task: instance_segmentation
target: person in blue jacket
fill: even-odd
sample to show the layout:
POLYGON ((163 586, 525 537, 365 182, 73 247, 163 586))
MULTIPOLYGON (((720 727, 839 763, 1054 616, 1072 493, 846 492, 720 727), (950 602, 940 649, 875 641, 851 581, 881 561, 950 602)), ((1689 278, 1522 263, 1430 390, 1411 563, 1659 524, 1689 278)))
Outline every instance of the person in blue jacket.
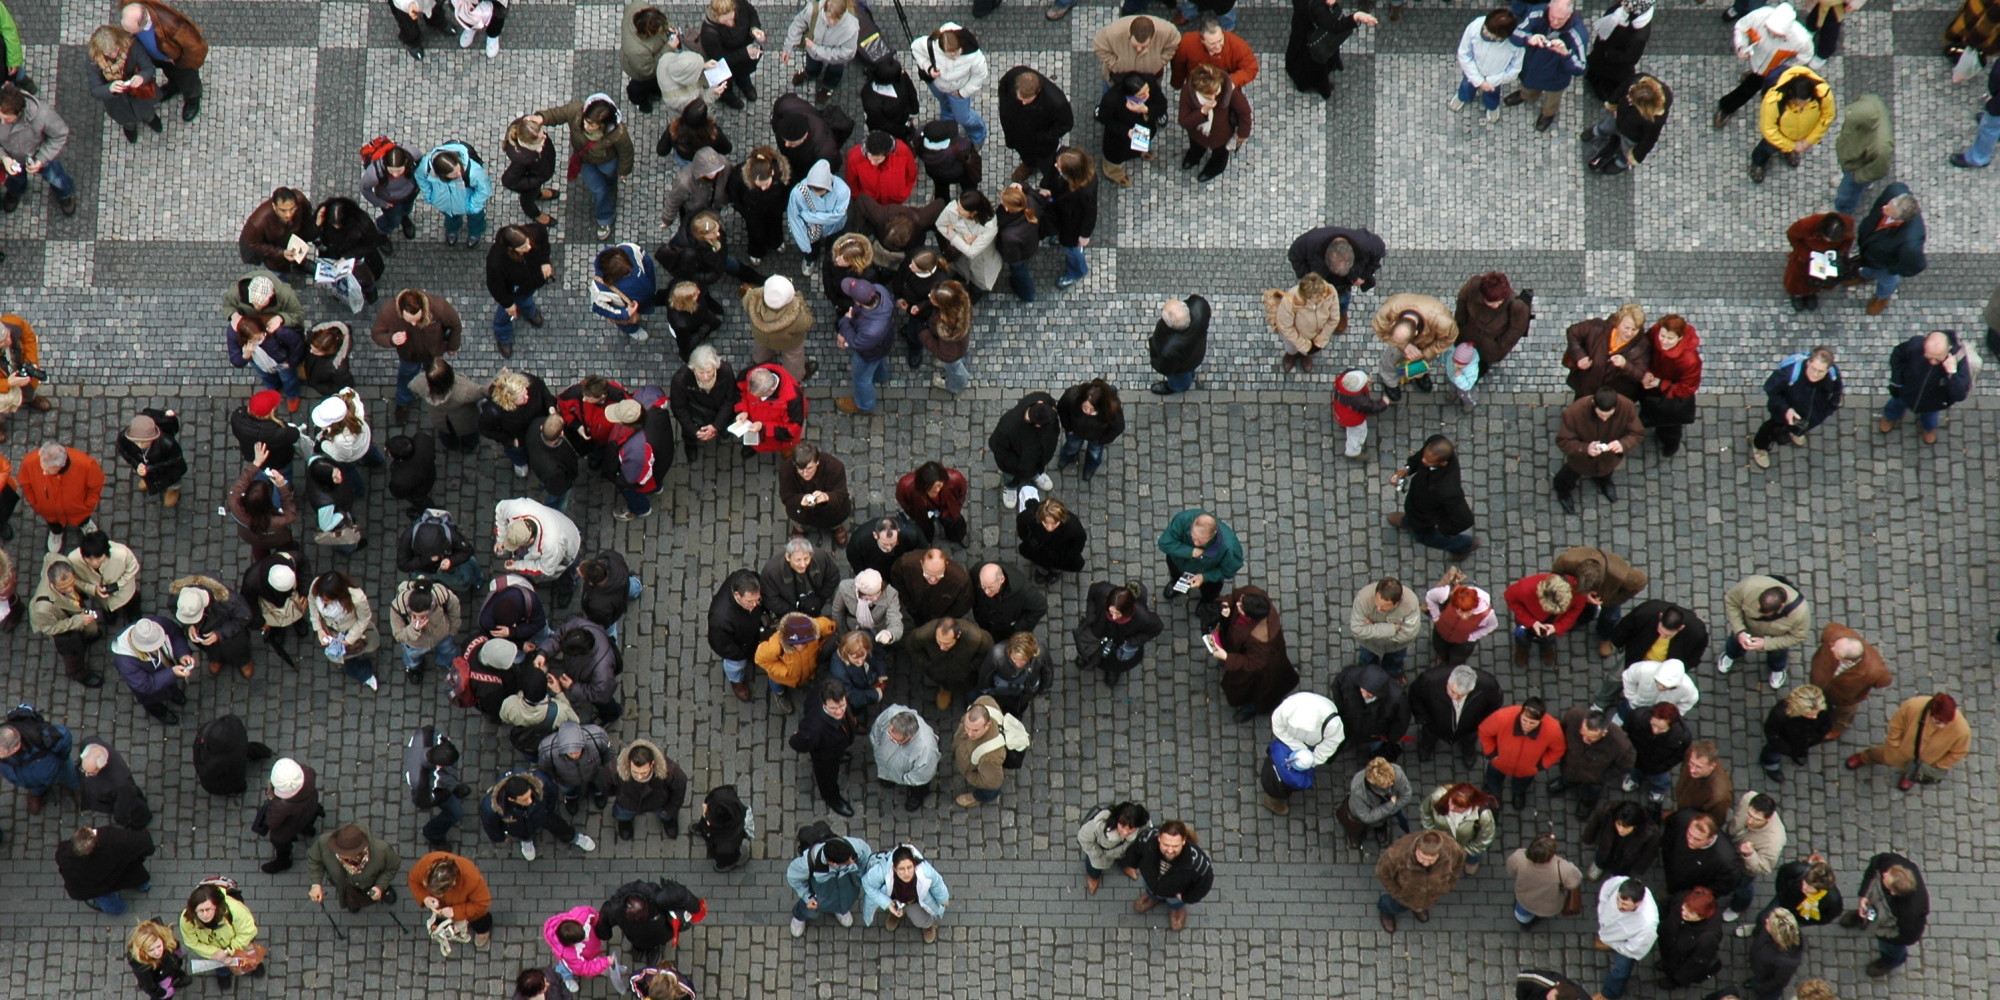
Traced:
POLYGON ((81 775, 72 756, 73 736, 67 727, 43 721, 26 705, 8 712, 6 723, 0 723, 0 777, 21 789, 27 800, 29 814, 38 814, 44 809, 44 798, 58 783, 76 793, 80 788, 81 775))
POLYGON ((786 216, 788 230, 795 245, 806 258, 809 270, 819 247, 830 243, 845 231, 850 200, 850 189, 844 181, 833 174, 826 160, 817 160, 802 181, 789 194, 786 216))
POLYGON ((643 325, 643 317, 654 310, 658 294, 657 280, 658 266, 653 256, 634 243, 624 242, 607 248, 598 254, 595 261, 591 298, 592 311, 607 320, 634 343, 643 343, 650 337, 643 325))
POLYGON ((792 937, 802 937, 807 922, 832 914, 843 927, 852 927, 854 907, 862 900, 864 875, 863 862, 874 856, 870 846, 862 838, 837 836, 809 848, 790 861, 785 879, 797 898, 792 908, 789 930, 792 937))
POLYGON ((464 142, 453 141, 442 144, 425 155, 416 169, 416 182, 425 201, 440 211, 444 218, 445 243, 457 246, 462 227, 465 235, 465 246, 469 249, 476 247, 484 236, 487 224, 485 209, 493 190, 493 184, 483 164, 464 142))
POLYGON ((875 914, 886 910, 885 927, 893 932, 905 919, 921 930, 926 943, 935 942, 937 935, 937 924, 950 902, 950 890, 933 865, 912 844, 904 843, 893 850, 874 855, 863 878, 864 901, 862 913, 864 926, 872 926, 875 914))
POLYGON ((1503 103, 1510 107, 1539 98, 1539 114, 1534 125, 1535 131, 1546 131, 1558 117, 1563 94, 1574 80, 1585 72, 1588 29, 1574 14, 1572 0, 1552 0, 1548 5, 1524 9, 1517 3, 1514 9, 1520 20, 1511 37, 1512 44, 1526 49, 1519 78, 1520 88, 1505 98, 1503 103))
POLYGON ((113 640, 110 649, 114 664, 144 710, 154 718, 167 725, 177 725, 180 720, 171 704, 185 704, 184 681, 193 673, 196 663, 184 630, 166 618, 150 616, 140 619, 113 640))
POLYGON ((1970 392, 1972 371, 1967 349, 1959 342, 1955 331, 1932 331, 1914 336, 1895 347, 1890 356, 1890 398, 1884 406, 1878 426, 1880 433, 1892 433, 1907 412, 1916 412, 1924 444, 1937 443, 1937 431, 1943 411, 1966 398, 1970 392))

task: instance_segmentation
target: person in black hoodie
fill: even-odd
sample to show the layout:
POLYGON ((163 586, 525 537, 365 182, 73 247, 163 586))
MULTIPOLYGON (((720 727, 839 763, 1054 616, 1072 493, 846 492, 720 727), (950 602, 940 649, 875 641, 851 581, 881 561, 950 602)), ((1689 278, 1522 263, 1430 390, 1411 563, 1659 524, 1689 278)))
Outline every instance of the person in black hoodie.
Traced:
POLYGON ((148 407, 131 419, 116 440, 116 450, 119 458, 133 468, 142 490, 147 496, 162 496, 163 506, 177 506, 181 491, 177 485, 188 471, 188 464, 178 439, 180 424, 176 410, 162 410, 148 407))
POLYGON ((919 142, 911 148, 924 165, 926 175, 934 185, 933 200, 951 198, 953 185, 957 186, 960 195, 978 189, 981 179, 982 167, 977 148, 954 121, 933 119, 922 126, 919 142))
POLYGON ((1652 812, 1632 801, 1610 800, 1601 803, 1586 822, 1582 832, 1584 842, 1592 849, 1592 861, 1586 875, 1591 881, 1607 875, 1635 877, 1649 870, 1658 854, 1660 838, 1659 826, 1652 812))
POLYGON ((622 931, 633 962, 643 965, 656 961, 664 947, 677 945, 681 929, 704 919, 707 914, 706 903, 681 884, 671 879, 656 881, 635 880, 615 888, 600 910, 592 933, 601 941, 609 942, 614 931, 622 931))
POLYGON ((1479 540, 1470 533, 1475 521, 1464 491, 1454 443, 1443 434, 1433 434, 1406 462, 1405 466, 1391 476, 1391 483, 1409 482, 1402 511, 1387 514, 1390 524, 1411 533, 1420 544, 1450 553, 1453 561, 1461 561, 1480 546, 1479 540))
POLYGON ((830 553, 818 548, 800 535, 788 539, 783 551, 766 562, 760 575, 765 612, 773 621, 795 611, 813 617, 822 616, 829 608, 841 580, 830 553))
POLYGON ((581 612, 586 618, 607 630, 609 635, 617 638, 619 625, 635 595, 632 588, 638 584, 622 554, 611 549, 605 549, 577 563, 576 569, 581 585, 581 612))
POLYGON ((503 358, 511 358, 515 319, 525 319, 532 327, 541 328, 545 322, 534 295, 554 276, 548 230, 538 222, 503 226, 496 234, 485 261, 485 285, 496 304, 492 325, 497 348, 503 358))
POLYGON ((852 817, 855 811, 845 798, 839 784, 844 757, 860 726, 849 709, 846 686, 836 678, 822 681, 819 689, 818 710, 802 712, 798 730, 788 739, 791 749, 809 756, 818 793, 829 809, 842 817, 852 817))
POLYGON ((1399 751, 1388 748, 1398 747, 1410 724, 1411 713, 1405 688, 1393 681, 1378 662, 1353 664, 1341 670, 1334 680, 1332 699, 1338 708, 1345 725, 1347 741, 1341 752, 1356 751, 1365 759, 1378 755, 1389 756, 1392 762, 1399 751))
POLYGON ((154 852, 155 844, 147 831, 85 825, 79 828, 55 848, 55 863, 69 897, 103 913, 117 915, 127 912, 129 905, 119 894, 122 890, 146 891, 152 883, 144 860, 154 852))
POLYGON ((790 166, 789 178, 803 179, 814 163, 823 160, 835 168, 844 163, 839 142, 819 110, 797 94, 786 93, 775 99, 770 119, 778 145, 777 150, 790 166))
POLYGON ((763 585, 757 573, 746 568, 730 574, 711 602, 707 618, 707 640, 711 649, 722 659, 725 676, 733 694, 741 701, 750 701, 753 695, 745 677, 757 646, 767 635, 771 619, 763 600, 763 585))
POLYGON ((79 743, 79 771, 81 775, 79 806, 82 811, 105 814, 117 825, 129 829, 141 829, 149 825, 152 813, 126 762, 104 739, 92 737, 79 743))
POLYGON ((1840 916, 1840 925, 1851 930, 1866 927, 1878 947, 1878 959, 1866 966, 1870 977, 1883 977, 1906 962, 1909 947, 1919 942, 1925 933, 1930 904, 1927 887, 1916 864, 1900 854, 1885 852, 1873 857, 1863 874, 1857 908, 1840 916))
POLYGON ((1000 643, 1018 633, 1031 632, 1047 615, 1047 599, 1042 591, 1022 578, 1019 570, 997 562, 988 562, 979 566, 974 575, 978 585, 974 595, 973 619, 1000 643))
POLYGON ((790 160, 771 146, 758 146, 750 152, 741 167, 729 174, 728 196, 730 205, 743 219, 746 237, 745 251, 750 263, 757 264, 765 256, 783 246, 787 231, 785 218, 793 175, 790 160))
POLYGON ((1149 361, 1154 370, 1166 377, 1149 388, 1154 395, 1169 395, 1187 391, 1194 386, 1196 371, 1205 358, 1212 308, 1202 295, 1192 294, 1183 299, 1169 298, 1162 306, 1161 315, 1149 339, 1149 361))
POLYGON ((869 66, 870 82, 861 89, 860 101, 867 130, 886 132, 914 148, 918 140, 914 119, 922 110, 913 81, 893 55, 869 66))
POLYGON ((1658 983, 1664 989, 1675 989, 1693 985, 1713 977, 1722 968, 1718 954, 1724 935, 1722 921, 1716 919, 1717 904, 1715 894, 1704 888, 1698 887, 1674 895, 1660 908, 1657 967, 1660 973, 1658 983))
POLYGON ((426 507, 418 510, 414 523, 399 532, 397 538, 397 569, 409 574, 427 575, 461 592, 469 592, 483 585, 486 579, 478 564, 473 543, 447 512, 426 507))
POLYGON ((1010 510, 1018 509, 1018 488, 1030 482, 1043 491, 1054 489, 1054 483, 1045 473, 1048 462, 1056 457, 1061 431, 1056 400, 1047 393, 1038 391, 1027 394, 1002 416, 989 436, 988 446, 1002 479, 1004 507, 1010 510))
POLYGON ((248 740, 246 728, 239 717, 229 714, 210 721, 198 729, 193 747, 193 764, 199 785, 213 795, 240 795, 248 790, 247 774, 250 763, 270 759, 273 755, 271 747, 248 740))
POLYGON ((392 498, 404 501, 407 515, 417 516, 432 505, 432 495, 437 478, 436 439, 434 435, 424 434, 413 437, 398 434, 390 438, 386 448, 389 458, 389 490, 392 498))
POLYGON ((1136 839, 1120 861, 1123 868, 1138 871, 1146 887, 1132 905, 1135 912, 1144 913, 1163 903, 1170 911, 1169 929, 1180 932, 1186 925, 1188 906, 1200 902, 1213 887, 1213 872, 1208 855, 1198 844, 1198 839, 1192 828, 1181 820, 1170 820, 1136 839))
POLYGON ((1058 499, 1028 498, 1016 519, 1019 554, 1034 567, 1037 583, 1044 585, 1055 583, 1063 572, 1078 573, 1084 568, 1088 534, 1080 519, 1058 499))
POLYGON ((1040 192, 1049 201, 1047 215, 1065 255, 1065 268, 1057 283, 1058 288, 1067 288, 1088 276, 1089 269, 1083 250, 1094 234, 1098 216, 1099 187, 1095 159, 1080 147, 1070 147, 1056 156, 1054 176, 1045 179, 1048 186, 1040 192))
POLYGON ((713 789, 707 794, 701 807, 701 817, 691 828, 691 834, 702 839, 709 857, 718 871, 730 871, 745 861, 743 845, 753 833, 753 812, 741 799, 734 785, 722 785, 713 789))
POLYGON ((695 463, 701 453, 703 443, 720 440, 720 433, 734 420, 733 413, 739 394, 735 371, 711 346, 703 345, 691 351, 685 363, 671 378, 669 388, 670 409, 680 428, 687 463, 695 463))
POLYGON ((1064 139, 1075 125, 1072 105, 1060 87, 1036 70, 1022 64, 1008 69, 1001 77, 995 89, 1004 144, 1019 155, 1022 162, 1011 172, 1010 181, 1023 182, 1039 174, 1041 186, 1053 187, 1058 183, 1056 157, 1064 139))
POLYGON ((254 393, 244 405, 231 413, 228 423, 232 437, 236 440, 242 460, 246 462, 255 462, 254 447, 263 443, 268 449, 268 455, 261 464, 265 468, 277 470, 289 479, 299 443, 299 429, 287 423, 276 413, 283 399, 279 391, 266 389, 254 393))
POLYGON ((1065 438, 1058 452, 1057 471, 1068 467, 1080 455, 1084 456, 1081 478, 1087 483, 1103 463, 1106 447, 1121 435, 1125 424, 1117 389, 1101 377, 1068 388, 1056 405, 1065 438))

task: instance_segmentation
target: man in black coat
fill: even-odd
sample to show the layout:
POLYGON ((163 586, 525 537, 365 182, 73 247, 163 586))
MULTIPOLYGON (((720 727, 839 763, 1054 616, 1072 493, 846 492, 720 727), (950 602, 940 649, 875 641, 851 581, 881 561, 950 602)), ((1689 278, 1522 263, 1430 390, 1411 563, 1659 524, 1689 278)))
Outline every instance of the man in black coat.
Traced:
POLYGON ((1043 592, 1034 586, 1016 569, 997 562, 989 562, 979 566, 973 606, 973 619, 1000 644, 1016 633, 1032 631, 1047 614, 1047 600, 1043 592))
POLYGON ((921 550, 925 545, 924 539, 916 533, 904 533, 896 517, 884 517, 871 522, 867 531, 852 532, 845 552, 853 576, 858 576, 862 571, 873 569, 888 579, 896 561, 909 552, 921 550))
POLYGON ((387 442, 387 451, 390 457, 389 488, 391 497, 405 502, 407 514, 415 518, 434 503, 432 496, 437 478, 436 441, 434 434, 423 433, 415 436, 395 435, 387 442))
POLYGON ((1014 169, 1010 179, 1015 182, 1026 182, 1032 174, 1040 173, 1040 187, 1053 188, 1056 156, 1074 124, 1072 107, 1065 94, 1055 83, 1032 68, 1021 64, 1007 70, 1000 79, 995 92, 1005 145, 1020 155, 1022 163, 1014 169))
POLYGON ((1896 346, 1889 356, 1890 396, 1878 421, 1878 429, 1882 434, 1893 431, 1905 413, 1913 411, 1917 415, 1923 443, 1935 445, 1942 412, 1969 396, 1973 373, 1967 359, 1967 349, 1960 344, 1955 331, 1932 331, 1914 336, 1896 346))
POLYGON ((1624 667, 1643 660, 1679 659, 1691 674, 1704 656, 1709 636, 1707 626, 1692 609, 1661 600, 1648 600, 1625 614, 1611 631, 1609 641, 1620 650, 1624 667), (1667 643, 1662 652, 1654 647, 1663 639, 1667 643), (1650 655, 1657 651, 1663 654, 1657 657, 1650 655))
POLYGON ((1123 585, 1100 581, 1092 584, 1087 592, 1081 621, 1073 634, 1078 651, 1078 667, 1102 669, 1105 686, 1114 686, 1122 676, 1142 663, 1145 645, 1163 632, 1163 621, 1147 607, 1139 594, 1123 585))
POLYGON ((679 932, 687 925, 701 921, 707 914, 706 903, 681 884, 669 878, 657 882, 633 881, 617 887, 600 909, 593 933, 600 941, 610 942, 614 931, 622 931, 635 961, 654 962, 669 943, 677 946, 679 932))
POLYGON ((854 809, 846 800, 839 786, 840 773, 845 755, 860 727, 849 708, 845 685, 837 679, 828 678, 820 686, 818 709, 802 713, 798 730, 789 738, 792 750, 809 755, 818 793, 830 810, 843 817, 854 816, 854 809))
POLYGON ((143 891, 151 886, 151 878, 144 861, 155 850, 153 840, 147 831, 107 827, 82 826, 57 846, 55 862, 69 896, 100 912, 117 915, 127 912, 128 905, 119 894, 121 890, 143 891))
POLYGON ((1170 930, 1179 931, 1185 927, 1188 906, 1203 900, 1212 888, 1214 877, 1208 855, 1194 841, 1191 830, 1181 821, 1171 820, 1144 834, 1131 845, 1121 859, 1121 866, 1138 871, 1146 887, 1134 904, 1134 910, 1143 913, 1162 903, 1170 909, 1170 930))
POLYGON ((749 666, 754 660, 755 649, 767 633, 769 618, 763 605, 763 586, 757 573, 744 569, 732 573, 712 600, 708 613, 708 641, 711 648, 723 661, 724 672, 732 692, 741 701, 751 701, 752 693, 746 679, 749 666))
POLYGON ((787 543, 783 552, 771 558, 763 567, 760 576, 765 614, 773 621, 795 611, 817 618, 828 611, 841 580, 830 553, 815 547, 803 537, 792 537, 787 543))
POLYGON ((80 743, 79 761, 81 777, 79 793, 81 810, 108 815, 117 826, 140 830, 148 825, 152 816, 143 792, 138 786, 127 763, 104 739, 92 737, 80 743))
POLYGON ((1895 182, 1886 186, 1858 227, 1855 254, 1859 267, 1859 280, 1874 280, 1876 291, 1865 309, 1869 315, 1877 315, 1886 309, 1903 278, 1917 275, 1928 267, 1924 250, 1927 239, 1926 225, 1917 202, 1905 183, 1895 182))
POLYGON ((788 92, 775 100, 770 119, 778 144, 779 151, 791 167, 791 177, 794 183, 801 182, 816 161, 823 160, 838 174, 844 164, 839 144, 820 111, 804 98, 788 92))
POLYGON ((577 568, 581 589, 580 609, 586 618, 607 630, 614 639, 618 636, 618 624, 626 613, 632 598, 633 575, 624 557, 615 550, 606 549, 578 563, 577 568))
POLYGON ((1209 302, 1202 295, 1194 294, 1182 299, 1167 299, 1149 340, 1149 360, 1154 370, 1167 377, 1152 384, 1151 391, 1157 395, 1168 395, 1186 391, 1194 386, 1196 371, 1205 358, 1209 328, 1212 312, 1209 302))
POLYGON ((1452 561, 1462 561, 1480 546, 1472 531, 1474 516, 1465 495, 1453 442, 1442 434, 1433 434, 1390 479, 1393 484, 1409 480, 1403 511, 1387 514, 1392 526, 1411 532, 1420 544, 1450 553, 1452 561))
POLYGON ((1045 392, 1030 392, 1003 415, 989 437, 988 445, 1002 478, 1004 507, 1012 512, 1018 506, 1018 488, 1031 482, 1045 492, 1054 489, 1054 483, 1044 471, 1057 452, 1061 432, 1055 398, 1045 392))
POLYGON ((1410 728, 1411 712, 1404 687, 1392 680, 1379 662, 1353 664, 1343 669, 1335 678, 1332 698, 1339 710, 1346 730, 1346 740, 1341 751, 1356 750, 1364 759, 1383 754, 1390 746, 1398 749, 1386 751, 1392 760, 1400 753, 1400 741, 1410 728))
POLYGON ((1879 978, 1905 963, 1909 947, 1920 941, 1925 932, 1930 905, 1927 888, 1920 870, 1913 862, 1900 854, 1885 852, 1873 857, 1863 875, 1857 908, 1839 917, 1841 926, 1851 929, 1867 928, 1878 948, 1878 959, 1867 966, 1868 975, 1879 978))
POLYGON ((397 538, 397 568, 406 573, 427 575, 460 592, 470 592, 487 582, 477 562, 473 544, 448 513, 427 509, 408 527, 399 532, 397 538))
POLYGON ((1466 665, 1431 667, 1419 674, 1406 689, 1411 719, 1422 727, 1417 743, 1418 760, 1430 761, 1437 743, 1443 741, 1455 748, 1461 763, 1469 768, 1479 756, 1478 727, 1482 721, 1505 704, 1504 694, 1495 676, 1487 671, 1466 665))
POLYGON ((1386 254, 1386 246, 1379 236, 1367 230, 1327 226, 1310 230, 1296 239, 1289 249, 1288 258, 1296 277, 1302 278, 1308 273, 1318 273, 1336 288, 1341 306, 1341 320, 1334 333, 1346 332, 1352 295, 1355 290, 1369 290, 1376 286, 1376 274, 1386 254))
POLYGON ((1727 898, 1746 878, 1741 855, 1729 838, 1723 835, 1713 817, 1694 809, 1678 809, 1665 819, 1661 836, 1661 856, 1668 894, 1676 895, 1696 886, 1708 887, 1718 898, 1727 898))
POLYGON ((545 493, 541 502, 553 508, 566 511, 570 492, 579 478, 582 457, 566 432, 561 416, 551 415, 543 422, 540 433, 527 436, 523 441, 528 465, 545 493))

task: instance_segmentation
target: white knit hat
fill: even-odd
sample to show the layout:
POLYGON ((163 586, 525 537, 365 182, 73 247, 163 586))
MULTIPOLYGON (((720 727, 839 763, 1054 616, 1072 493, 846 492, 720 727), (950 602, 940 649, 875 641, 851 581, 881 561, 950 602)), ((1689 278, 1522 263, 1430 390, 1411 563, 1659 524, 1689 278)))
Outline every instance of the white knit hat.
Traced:
POLYGON ((199 622, 210 603, 211 596, 207 590, 198 586, 187 586, 179 591, 176 608, 176 620, 182 624, 191 625, 199 622))
POLYGON ((1352 369, 1341 376, 1341 388, 1350 393, 1357 393, 1363 391, 1368 385, 1369 377, 1366 372, 1359 369, 1352 369))
POLYGON ((280 758, 273 765, 270 776, 270 783, 275 794, 280 798, 288 799, 296 795, 302 790, 305 779, 303 768, 292 758, 280 758))
POLYGON ((345 400, 333 395, 316 404, 311 413, 312 422, 319 428, 329 428, 346 419, 349 411, 345 400))
POLYGON ((768 308, 782 308, 793 300, 796 293, 793 283, 787 278, 781 275, 775 275, 768 278, 763 287, 763 301, 768 308))
POLYGON ((269 586, 278 591, 287 592, 294 590, 296 583, 296 573, 290 566, 279 564, 271 567, 267 572, 266 581, 269 586))

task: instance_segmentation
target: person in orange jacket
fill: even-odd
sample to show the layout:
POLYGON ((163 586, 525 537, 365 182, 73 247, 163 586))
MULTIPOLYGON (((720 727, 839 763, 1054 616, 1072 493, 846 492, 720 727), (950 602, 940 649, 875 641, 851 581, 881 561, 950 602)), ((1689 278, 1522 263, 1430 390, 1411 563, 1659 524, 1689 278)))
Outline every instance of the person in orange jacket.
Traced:
POLYGON ((105 485, 105 477, 99 462, 84 452, 49 441, 23 459, 19 475, 19 492, 37 516, 46 522, 49 531, 48 550, 53 553, 61 547, 65 530, 91 525, 105 485))
POLYGON ((1530 697, 1518 705, 1503 707, 1486 718, 1478 730, 1482 751, 1488 762, 1482 784, 1486 792, 1498 796, 1503 775, 1511 780, 1513 805, 1517 810, 1526 808, 1530 788, 1535 775, 1560 761, 1566 751, 1566 742, 1560 726, 1546 720, 1546 705, 1540 698, 1530 697))

